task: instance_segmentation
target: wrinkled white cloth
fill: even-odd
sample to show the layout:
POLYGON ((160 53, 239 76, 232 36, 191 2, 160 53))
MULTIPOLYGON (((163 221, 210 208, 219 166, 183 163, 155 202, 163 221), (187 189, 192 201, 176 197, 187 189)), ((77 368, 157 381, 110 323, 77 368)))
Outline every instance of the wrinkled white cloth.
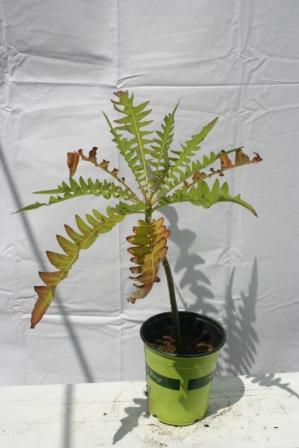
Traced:
MULTIPOLYGON (((128 279, 130 261, 125 236, 130 235, 137 216, 130 216, 120 226, 101 238, 87 251, 83 251, 68 277, 58 289, 58 297, 34 331, 29 329, 30 313, 36 298, 32 285, 42 284, 36 273, 47 264, 45 250, 58 250, 55 234, 64 234, 63 224, 75 225, 74 215, 89 213, 93 207, 105 212, 106 202, 103 198, 86 197, 39 209, 23 215, 12 215, 18 207, 41 199, 33 191, 54 187, 67 178, 66 153, 81 148, 87 150, 98 145, 100 156, 110 161, 128 178, 128 169, 114 147, 102 113, 115 117, 110 100, 115 90, 124 89, 133 91, 137 100, 150 99, 153 110, 154 125, 158 128, 163 117, 180 101, 176 116, 175 143, 176 148, 214 117, 219 116, 218 123, 203 145, 202 152, 244 146, 247 153, 261 152, 263 163, 234 170, 226 176, 232 191, 254 205, 259 215, 258 220, 243 208, 230 204, 218 204, 208 210, 185 204, 165 209, 164 215, 171 229, 168 257, 173 269, 180 308, 203 312, 220 320, 228 331, 227 343, 221 355, 219 372, 227 374, 298 370, 299 264, 299 216, 297 204, 298 167, 299 51, 299 3, 295 0, 247 0, 211 1, 83 0, 45 1, 37 0, 1 1, 0 59, 0 120, 1 144, 0 322, 1 384, 71 383, 89 381, 144 379, 143 347, 138 334, 140 323, 152 314, 169 309, 165 277, 161 269, 161 280, 147 298, 131 306, 126 299, 133 283, 128 279)), ((94 167, 81 164, 77 175, 94 178, 100 174, 94 167)))

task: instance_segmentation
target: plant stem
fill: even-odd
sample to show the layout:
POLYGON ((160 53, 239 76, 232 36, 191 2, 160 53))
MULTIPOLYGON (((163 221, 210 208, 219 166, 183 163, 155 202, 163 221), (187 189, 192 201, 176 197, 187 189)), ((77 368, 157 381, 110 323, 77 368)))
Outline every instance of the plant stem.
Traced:
POLYGON ((165 271, 167 279, 169 293, 171 308, 173 322, 175 335, 176 344, 176 348, 178 353, 183 353, 183 346, 179 316, 177 305, 174 285, 172 273, 167 258, 165 257, 163 264, 165 271))

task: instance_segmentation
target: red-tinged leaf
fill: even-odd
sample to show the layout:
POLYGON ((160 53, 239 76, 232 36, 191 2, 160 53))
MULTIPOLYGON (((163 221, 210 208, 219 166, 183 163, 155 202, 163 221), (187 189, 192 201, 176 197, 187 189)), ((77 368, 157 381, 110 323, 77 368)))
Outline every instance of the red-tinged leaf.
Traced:
POLYGON ((134 283, 136 288, 130 295, 128 299, 132 304, 138 299, 144 298, 150 291, 154 283, 160 280, 157 275, 161 261, 165 258, 167 250, 167 239, 169 235, 169 230, 165 227, 163 217, 149 222, 140 220, 138 222, 138 226, 133 227, 134 235, 128 236, 127 241, 134 245, 128 248, 129 252, 134 255, 131 259, 132 262, 137 264, 138 266, 130 267, 130 272, 137 275, 131 278, 139 283, 134 283))
POLYGON ((45 286, 35 286, 34 289, 35 291, 38 295, 38 299, 35 304, 31 317, 31 328, 33 329, 36 325, 42 318, 53 299, 53 288, 45 286))
POLYGON ((137 274, 142 272, 142 266, 133 266, 129 268, 130 272, 134 274, 137 274))
POLYGON ((46 285, 47 286, 52 288, 57 286, 58 283, 64 278, 65 274, 63 271, 45 272, 41 272, 41 270, 38 274, 42 280, 46 285))
POLYGON ((93 227, 89 227, 79 216, 76 216, 76 220, 79 227, 84 234, 83 235, 76 232, 69 226, 65 225, 66 232, 72 240, 71 241, 61 235, 57 235, 57 241, 66 254, 64 254, 48 251, 46 253, 51 264, 59 270, 52 272, 39 272, 40 277, 43 281, 45 285, 33 287, 38 295, 38 299, 33 310, 31 327, 33 328, 39 322, 53 298, 55 289, 59 282, 65 278, 78 257, 81 249, 87 249, 95 240, 99 234, 104 233, 110 230, 125 218, 125 213, 120 214, 117 208, 110 208, 107 208, 107 216, 102 215, 94 209, 93 214, 98 220, 94 219, 91 215, 86 215, 87 220, 91 223, 93 227))

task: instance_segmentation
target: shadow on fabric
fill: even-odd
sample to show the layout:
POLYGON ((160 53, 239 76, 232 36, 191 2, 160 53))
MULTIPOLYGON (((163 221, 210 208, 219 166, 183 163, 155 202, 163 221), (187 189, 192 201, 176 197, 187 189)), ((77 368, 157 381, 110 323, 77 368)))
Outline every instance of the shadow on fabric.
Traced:
POLYGON ((177 258, 174 269, 175 273, 183 272, 180 281, 180 288, 187 287, 193 300, 193 303, 187 303, 182 296, 179 289, 176 286, 176 292, 185 310, 205 314, 213 314, 217 313, 217 308, 213 303, 214 296, 210 289, 211 285, 210 281, 203 273, 200 269, 200 265, 204 265, 204 259, 196 253, 192 251, 192 247, 193 243, 196 238, 196 234, 188 229, 180 229, 178 225, 179 217, 177 211, 172 207, 164 207, 161 213, 169 220, 171 231, 169 239, 178 246, 180 252, 177 258))
MULTIPOLYGON (((73 326, 66 313, 59 294, 56 294, 55 300, 59 308, 63 321, 68 333, 80 366, 86 382, 94 382, 93 376, 89 365, 73 326)), ((62 438, 64 448, 72 448, 71 431, 72 409, 72 386, 68 384, 66 391, 64 416, 65 415, 62 438)), ((16 204, 16 208, 19 209, 24 205, 21 202, 20 196, 2 149, 0 145, 0 159, 3 169, 4 175, 11 192, 16 204)), ((45 271, 47 269, 40 255, 37 243, 35 239, 31 228, 25 214, 21 212, 20 217, 26 234, 36 258, 38 260, 41 270, 45 271)))
MULTIPOLYGON (((57 293, 55 299, 62 317, 65 326, 69 334, 72 345, 76 354, 86 382, 94 382, 93 376, 87 360, 84 354, 80 343, 73 326, 67 315, 60 297, 57 293)), ((17 210, 24 206, 21 202, 20 196, 7 162, 1 147, 0 148, 0 159, 2 164, 5 177, 15 201, 17 210)), ((26 234, 35 256, 38 261, 42 271, 48 270, 43 261, 39 251, 38 246, 28 221, 25 213, 20 213, 20 218, 22 222, 24 230, 26 234)))

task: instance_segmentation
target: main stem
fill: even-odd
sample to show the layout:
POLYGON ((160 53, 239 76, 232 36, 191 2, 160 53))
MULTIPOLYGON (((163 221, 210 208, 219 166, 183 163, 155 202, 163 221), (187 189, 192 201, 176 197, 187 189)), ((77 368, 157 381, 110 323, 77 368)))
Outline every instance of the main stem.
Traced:
POLYGON ((174 285, 172 273, 166 256, 162 263, 164 267, 167 279, 169 293, 171 308, 175 336, 176 344, 176 348, 179 354, 183 352, 183 346, 179 316, 177 305, 174 285))
MULTIPOLYGON (((172 273, 166 256, 162 262, 164 267, 166 275, 169 293, 171 308, 172 317, 174 328, 176 347, 178 353, 183 353, 183 346, 179 316, 177 305, 174 285, 172 273)), ((150 207, 145 210, 145 219, 149 224, 151 217, 153 209, 150 207)))

